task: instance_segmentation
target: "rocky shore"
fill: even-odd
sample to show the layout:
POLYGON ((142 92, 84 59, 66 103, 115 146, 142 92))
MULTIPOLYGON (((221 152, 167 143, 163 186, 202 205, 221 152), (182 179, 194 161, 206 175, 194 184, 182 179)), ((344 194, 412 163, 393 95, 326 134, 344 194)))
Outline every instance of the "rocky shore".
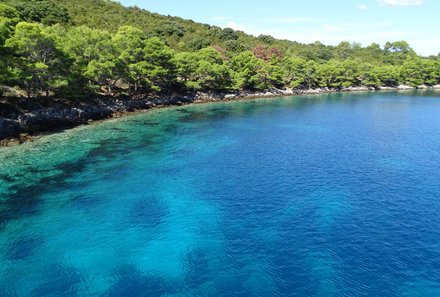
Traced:
MULTIPOLYGON (((65 100, 49 98, 32 99, 18 98, 6 98, 0 99, 0 146, 9 146, 19 144, 31 140, 33 135, 37 135, 46 132, 54 132, 103 119, 120 116, 125 113, 165 106, 217 101, 225 101, 269 97, 287 96, 305 94, 319 94, 333 92, 375 91, 375 88, 361 87, 350 87, 343 89, 334 89, 324 88, 304 90, 290 89, 281 90, 277 89, 264 92, 241 92, 228 94, 222 93, 207 93, 185 94, 156 98, 149 97, 138 99, 134 99, 127 97, 109 97, 101 96, 78 100, 65 100)), ((403 85, 393 88, 388 87, 376 88, 380 90, 408 90, 416 88, 403 85)), ((440 84, 432 87, 420 86, 419 89, 434 88, 440 88, 440 84)))

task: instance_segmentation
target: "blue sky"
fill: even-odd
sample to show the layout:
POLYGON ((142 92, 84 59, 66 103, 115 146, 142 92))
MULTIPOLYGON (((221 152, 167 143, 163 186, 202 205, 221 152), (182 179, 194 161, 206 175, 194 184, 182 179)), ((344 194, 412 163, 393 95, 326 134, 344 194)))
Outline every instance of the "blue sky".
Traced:
POLYGON ((440 51, 440 15, 440 0, 340 0, 336 1, 324 0, 225 0, 218 1, 200 0, 120 0, 121 4, 128 6, 135 5, 153 12, 181 17, 204 23, 241 30, 253 35, 266 34, 279 38, 299 41, 305 43, 310 43, 318 40, 325 44, 331 44, 335 45, 342 41, 358 42, 365 46, 375 42, 382 45, 387 41, 406 40, 417 53, 424 55, 437 55, 440 51))

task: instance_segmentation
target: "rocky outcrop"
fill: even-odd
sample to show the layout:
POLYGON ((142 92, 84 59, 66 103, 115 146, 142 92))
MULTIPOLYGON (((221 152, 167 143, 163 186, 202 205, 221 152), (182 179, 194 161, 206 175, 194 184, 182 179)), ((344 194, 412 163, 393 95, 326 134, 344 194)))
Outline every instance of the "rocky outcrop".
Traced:
POLYGON ((20 133, 22 129, 20 125, 16 120, 12 119, 4 118, 0 116, 0 139, 3 139, 9 137, 16 137, 20 133))
POLYGON ((159 98, 147 98, 139 99, 107 97, 95 98, 89 98, 88 100, 74 101, 67 101, 61 102, 60 100, 44 98, 44 101, 35 99, 10 98, 1 100, 0 113, 0 140, 6 140, 0 143, 0 147, 13 143, 26 141, 20 137, 21 134, 32 135, 38 134, 42 132, 57 131, 83 124, 87 124, 93 121, 118 116, 125 113, 140 110, 145 110, 154 107, 170 105, 177 105, 192 102, 196 99, 196 95, 190 96, 184 96, 174 96, 159 98), (13 141, 9 141, 10 138, 18 138, 13 141))
POLYGON ((408 85, 400 85, 396 88, 399 90, 407 90, 414 89, 416 88, 408 85))
MULTIPOLYGON (((275 89, 262 92, 242 91, 234 93, 215 93, 199 92, 195 94, 183 94, 157 98, 148 97, 137 99, 126 97, 95 97, 77 101, 45 98, 39 100, 35 99, 9 98, 0 100, 0 146, 7 146, 28 141, 30 136, 44 132, 57 131, 83 124, 87 124, 93 121, 107 118, 120 116, 125 113, 157 107, 172 105, 181 105, 194 102, 219 101, 226 101, 247 98, 273 97, 306 94, 317 94, 333 92, 374 91, 375 88, 362 86, 335 89, 329 88, 305 89, 275 89)), ((376 88, 382 90, 406 90, 415 88, 408 86, 376 88)))

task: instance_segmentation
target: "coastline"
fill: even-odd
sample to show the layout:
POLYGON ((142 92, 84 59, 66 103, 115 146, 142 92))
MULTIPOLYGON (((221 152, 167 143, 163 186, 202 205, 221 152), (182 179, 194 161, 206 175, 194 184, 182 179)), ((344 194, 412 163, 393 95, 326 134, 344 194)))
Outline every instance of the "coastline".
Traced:
POLYGON ((156 97, 148 97, 137 99, 126 97, 97 96, 93 98, 85 98, 81 100, 66 100, 50 98, 31 99, 19 98, 1 98, 0 103, 0 147, 15 146, 30 141, 36 136, 49 133, 55 133, 81 125, 85 125, 96 121, 119 117, 137 112, 143 112, 155 108, 212 102, 224 101, 250 100, 260 98, 264 98, 331 93, 389 91, 405 91, 419 89, 440 89, 440 85, 412 87, 404 84, 397 87, 350 87, 341 89, 325 88, 310 89, 306 90, 290 89, 283 90, 277 89, 264 92, 257 92, 243 91, 235 93, 208 93, 200 92, 193 94, 178 94, 170 96, 156 97))

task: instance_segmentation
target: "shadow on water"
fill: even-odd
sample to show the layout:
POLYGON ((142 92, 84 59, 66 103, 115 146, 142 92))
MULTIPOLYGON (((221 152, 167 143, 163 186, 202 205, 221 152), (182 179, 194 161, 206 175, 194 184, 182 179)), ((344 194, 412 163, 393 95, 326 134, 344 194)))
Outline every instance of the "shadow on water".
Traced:
POLYGON ((115 270, 114 274, 117 278, 117 280, 109 290, 106 296, 110 297, 129 296, 151 297, 154 296, 164 296, 165 294, 169 294, 173 292, 173 287, 170 282, 163 278, 152 275, 143 275, 135 268, 131 266, 127 266, 125 267, 121 267, 115 270))
MULTIPOLYGON (((105 179, 118 179, 130 171, 130 165, 125 162, 114 163, 114 159, 129 159, 131 154, 137 154, 141 151, 144 151, 151 155, 157 154, 161 152, 159 144, 165 140, 156 134, 143 133, 135 139, 131 139, 127 136, 120 136, 115 139, 107 139, 96 142, 89 152, 79 159, 54 165, 48 168, 40 168, 29 162, 23 164, 26 168, 13 175, 1 174, 0 181, 6 185, 10 185, 8 189, 8 194, 4 199, 0 208, 0 228, 2 229, 9 221, 37 214, 41 205, 44 202, 42 196, 47 193, 59 191, 62 188, 72 186, 70 180, 74 178, 78 173, 86 172, 91 166, 95 169, 93 173, 94 178, 105 179), (94 166, 94 164, 100 164, 100 166, 94 166)), ((82 207, 87 207, 95 197, 84 197, 80 195, 72 197, 73 204, 82 207)), ((87 184, 87 180, 75 180, 75 185, 80 189, 82 184, 87 184)), ((151 121, 146 121, 147 125, 151 124, 151 121)))
POLYGON ((74 196, 71 200, 71 205, 73 208, 86 211, 91 210, 102 202, 103 198, 103 197, 98 195, 82 194, 84 193, 74 196))
MULTIPOLYGON (((44 177, 34 180, 29 181, 29 176, 36 175, 46 170, 39 170, 33 167, 29 167, 25 173, 20 178, 21 183, 12 185, 9 189, 10 194, 8 194, 6 199, 2 203, 0 210, 0 227, 2 228, 11 220, 18 219, 22 217, 31 216, 39 213, 43 200, 42 196, 46 193, 57 191, 62 187, 66 186, 65 180, 73 177, 76 173, 81 172, 88 166, 87 159, 94 159, 98 154, 94 155, 92 154, 72 163, 66 163, 57 165, 49 170, 58 173, 48 177, 44 177), (31 186, 28 182, 32 182, 31 186)), ((7 176, 1 178, 7 182, 16 181, 16 178, 11 178, 7 176)), ((75 196, 73 199, 79 199, 77 202, 84 200, 75 196)), ((110 152, 107 157, 111 157, 110 152)))
MULTIPOLYGON (((391 296, 397 281, 409 287, 430 287, 422 283, 424 277, 432 280, 432 287, 438 289, 438 268, 440 264, 438 246, 437 188, 424 186, 423 182, 430 173, 434 181, 439 180, 434 170, 427 170, 427 175, 412 179, 407 178, 409 167, 396 162, 382 165, 383 160, 371 163, 377 148, 366 149, 358 131, 367 131, 382 143, 393 140, 388 133, 385 138, 378 138, 377 128, 367 116, 371 108, 369 100, 351 108, 360 100, 367 100, 374 95, 331 94, 316 96, 304 96, 193 106, 161 112, 154 131, 146 131, 152 123, 137 116, 118 127, 109 126, 110 139, 96 140, 89 146, 68 146, 85 153, 82 157, 41 168, 26 162, 20 175, 1 175, 2 183, 11 184, 0 211, 0 224, 40 213, 40 209, 51 210, 55 218, 62 212, 52 207, 50 199, 67 199, 60 205, 67 208, 65 223, 75 231, 78 226, 70 224, 69 218, 80 219, 86 214, 94 219, 103 211, 108 225, 99 224, 91 236, 97 241, 110 235, 115 228, 121 231, 112 240, 130 241, 130 232, 133 240, 115 253, 111 250, 103 253, 102 262, 90 261, 84 274, 79 260, 75 270, 62 265, 53 267, 33 289, 33 296, 83 296, 90 292, 86 286, 91 283, 108 296, 233 296, 239 292, 243 296, 284 296, 375 295, 391 296), (204 152, 210 149, 208 143, 221 140, 221 133, 238 137, 211 155, 204 152), (130 244, 145 251, 128 262, 124 258, 130 244), (190 190, 178 186, 186 176, 191 176, 190 190), (215 228, 209 229, 211 217, 216 217, 215 228), (95 268, 110 263, 105 273, 95 268), (353 115, 358 125, 346 125, 353 115), (102 203, 105 198, 114 199, 108 204, 102 203), (99 194, 111 192, 110 198, 99 194), (346 133, 339 134, 332 130, 341 130, 346 133), (341 106, 333 103, 348 101, 341 106), (319 129, 333 125, 334 129, 319 129), (201 232, 192 229, 200 225, 201 232), (292 110, 307 112, 295 114, 292 110), (391 184, 381 184, 388 179, 391 184), (402 282, 412 279, 415 283, 402 282)), ((26 262, 46 247, 40 235, 10 233, 10 241, 5 244, 5 255, 13 264, 26 262)), ((79 259, 89 259, 90 246, 100 252, 101 242, 92 241, 81 250, 68 235, 60 236, 56 254, 64 247, 60 243, 68 242, 72 255, 80 255, 79 259)), ((427 158, 418 142, 414 149, 421 167, 438 158, 427 158)), ((373 105, 394 100, 393 96, 387 95, 376 100, 373 105)), ((405 139, 397 138, 391 147, 397 149, 405 139)), ((91 221, 84 220, 84 230, 92 230, 91 221)), ((12 295, 0 288, 0 297, 12 295)), ((389 119, 390 113, 384 112, 380 118, 389 119)))
POLYGON ((148 197, 143 197, 143 198, 133 202, 131 206, 129 220, 130 218, 130 223, 136 226, 140 226, 150 228, 157 227, 163 223, 166 217, 167 212, 167 208, 162 204, 159 198, 152 196, 148 197))
MULTIPOLYGON (((159 126, 160 134, 147 133, 141 130, 134 139, 129 135, 124 135, 127 128, 112 127, 119 135, 114 139, 108 139, 97 142, 95 147, 90 150, 84 157, 74 162, 56 165, 48 171, 57 171, 58 174, 45 178, 30 180, 30 176, 37 176, 47 169, 41 168, 35 168, 31 164, 18 175, 12 176, 1 174, 0 179, 4 184, 17 183, 9 189, 11 193, 4 201, 0 213, 0 226, 4 226, 9 220, 37 213, 41 202, 41 194, 56 190, 77 173, 82 172, 91 164, 108 162, 116 158, 126 158, 134 152, 141 150, 153 155, 161 152, 160 144, 165 140, 163 135, 173 135, 183 133, 180 123, 198 123, 203 122, 210 123, 214 120, 221 120, 225 118, 249 116, 255 114, 268 112, 271 108, 278 109, 303 109, 322 102, 337 102, 341 100, 357 100, 354 94, 327 94, 329 95, 287 97, 280 99, 260 99, 248 101, 196 105, 186 108, 171 109, 171 113, 176 111, 184 115, 176 118, 178 122, 172 122, 167 118, 164 123, 159 123, 157 119, 144 119, 134 118, 128 128, 159 126)), ((117 178, 131 169, 123 165, 116 168, 105 168, 102 178, 117 178)), ((184 156, 188 153, 187 149, 181 149, 174 152, 175 156, 184 156)), ((74 197, 78 203, 84 202, 83 198, 74 197)), ((191 133, 191 129, 185 132, 191 133)), ((429 90, 425 93, 430 94, 429 90)))
POLYGON ((35 214, 39 213, 39 207, 42 202, 39 194, 47 188, 43 186, 29 186, 29 187, 13 189, 14 193, 9 195, 7 199, 3 202, 0 211, 0 230, 4 228, 7 223, 11 220, 18 219, 22 217, 35 215, 35 214))
POLYGON ((28 257, 32 255, 35 249, 42 244, 43 244, 43 240, 40 238, 23 238, 18 240, 11 243, 7 255, 11 260, 20 260, 28 257))
MULTIPOLYGON (((317 104, 326 103, 334 103, 346 100, 355 103, 360 99, 356 97, 360 94, 330 93, 332 94, 309 95, 274 98, 266 98, 251 100, 247 100, 231 102, 224 102, 210 103, 192 106, 191 108, 180 108, 175 110, 186 115, 179 119, 179 122, 193 122, 219 120, 226 118, 235 117, 239 118, 245 116, 255 115, 261 113, 266 113, 271 109, 279 110, 280 109, 298 109, 298 110, 310 107, 317 104)), ((363 99, 372 95, 363 93, 363 99)))
POLYGON ((44 296, 54 296, 71 297, 78 296, 77 292, 77 288, 80 287, 82 280, 83 282, 82 275, 74 269, 65 267, 60 265, 55 265, 45 272, 48 279, 55 279, 58 281, 47 282, 33 290, 31 297, 44 296))

